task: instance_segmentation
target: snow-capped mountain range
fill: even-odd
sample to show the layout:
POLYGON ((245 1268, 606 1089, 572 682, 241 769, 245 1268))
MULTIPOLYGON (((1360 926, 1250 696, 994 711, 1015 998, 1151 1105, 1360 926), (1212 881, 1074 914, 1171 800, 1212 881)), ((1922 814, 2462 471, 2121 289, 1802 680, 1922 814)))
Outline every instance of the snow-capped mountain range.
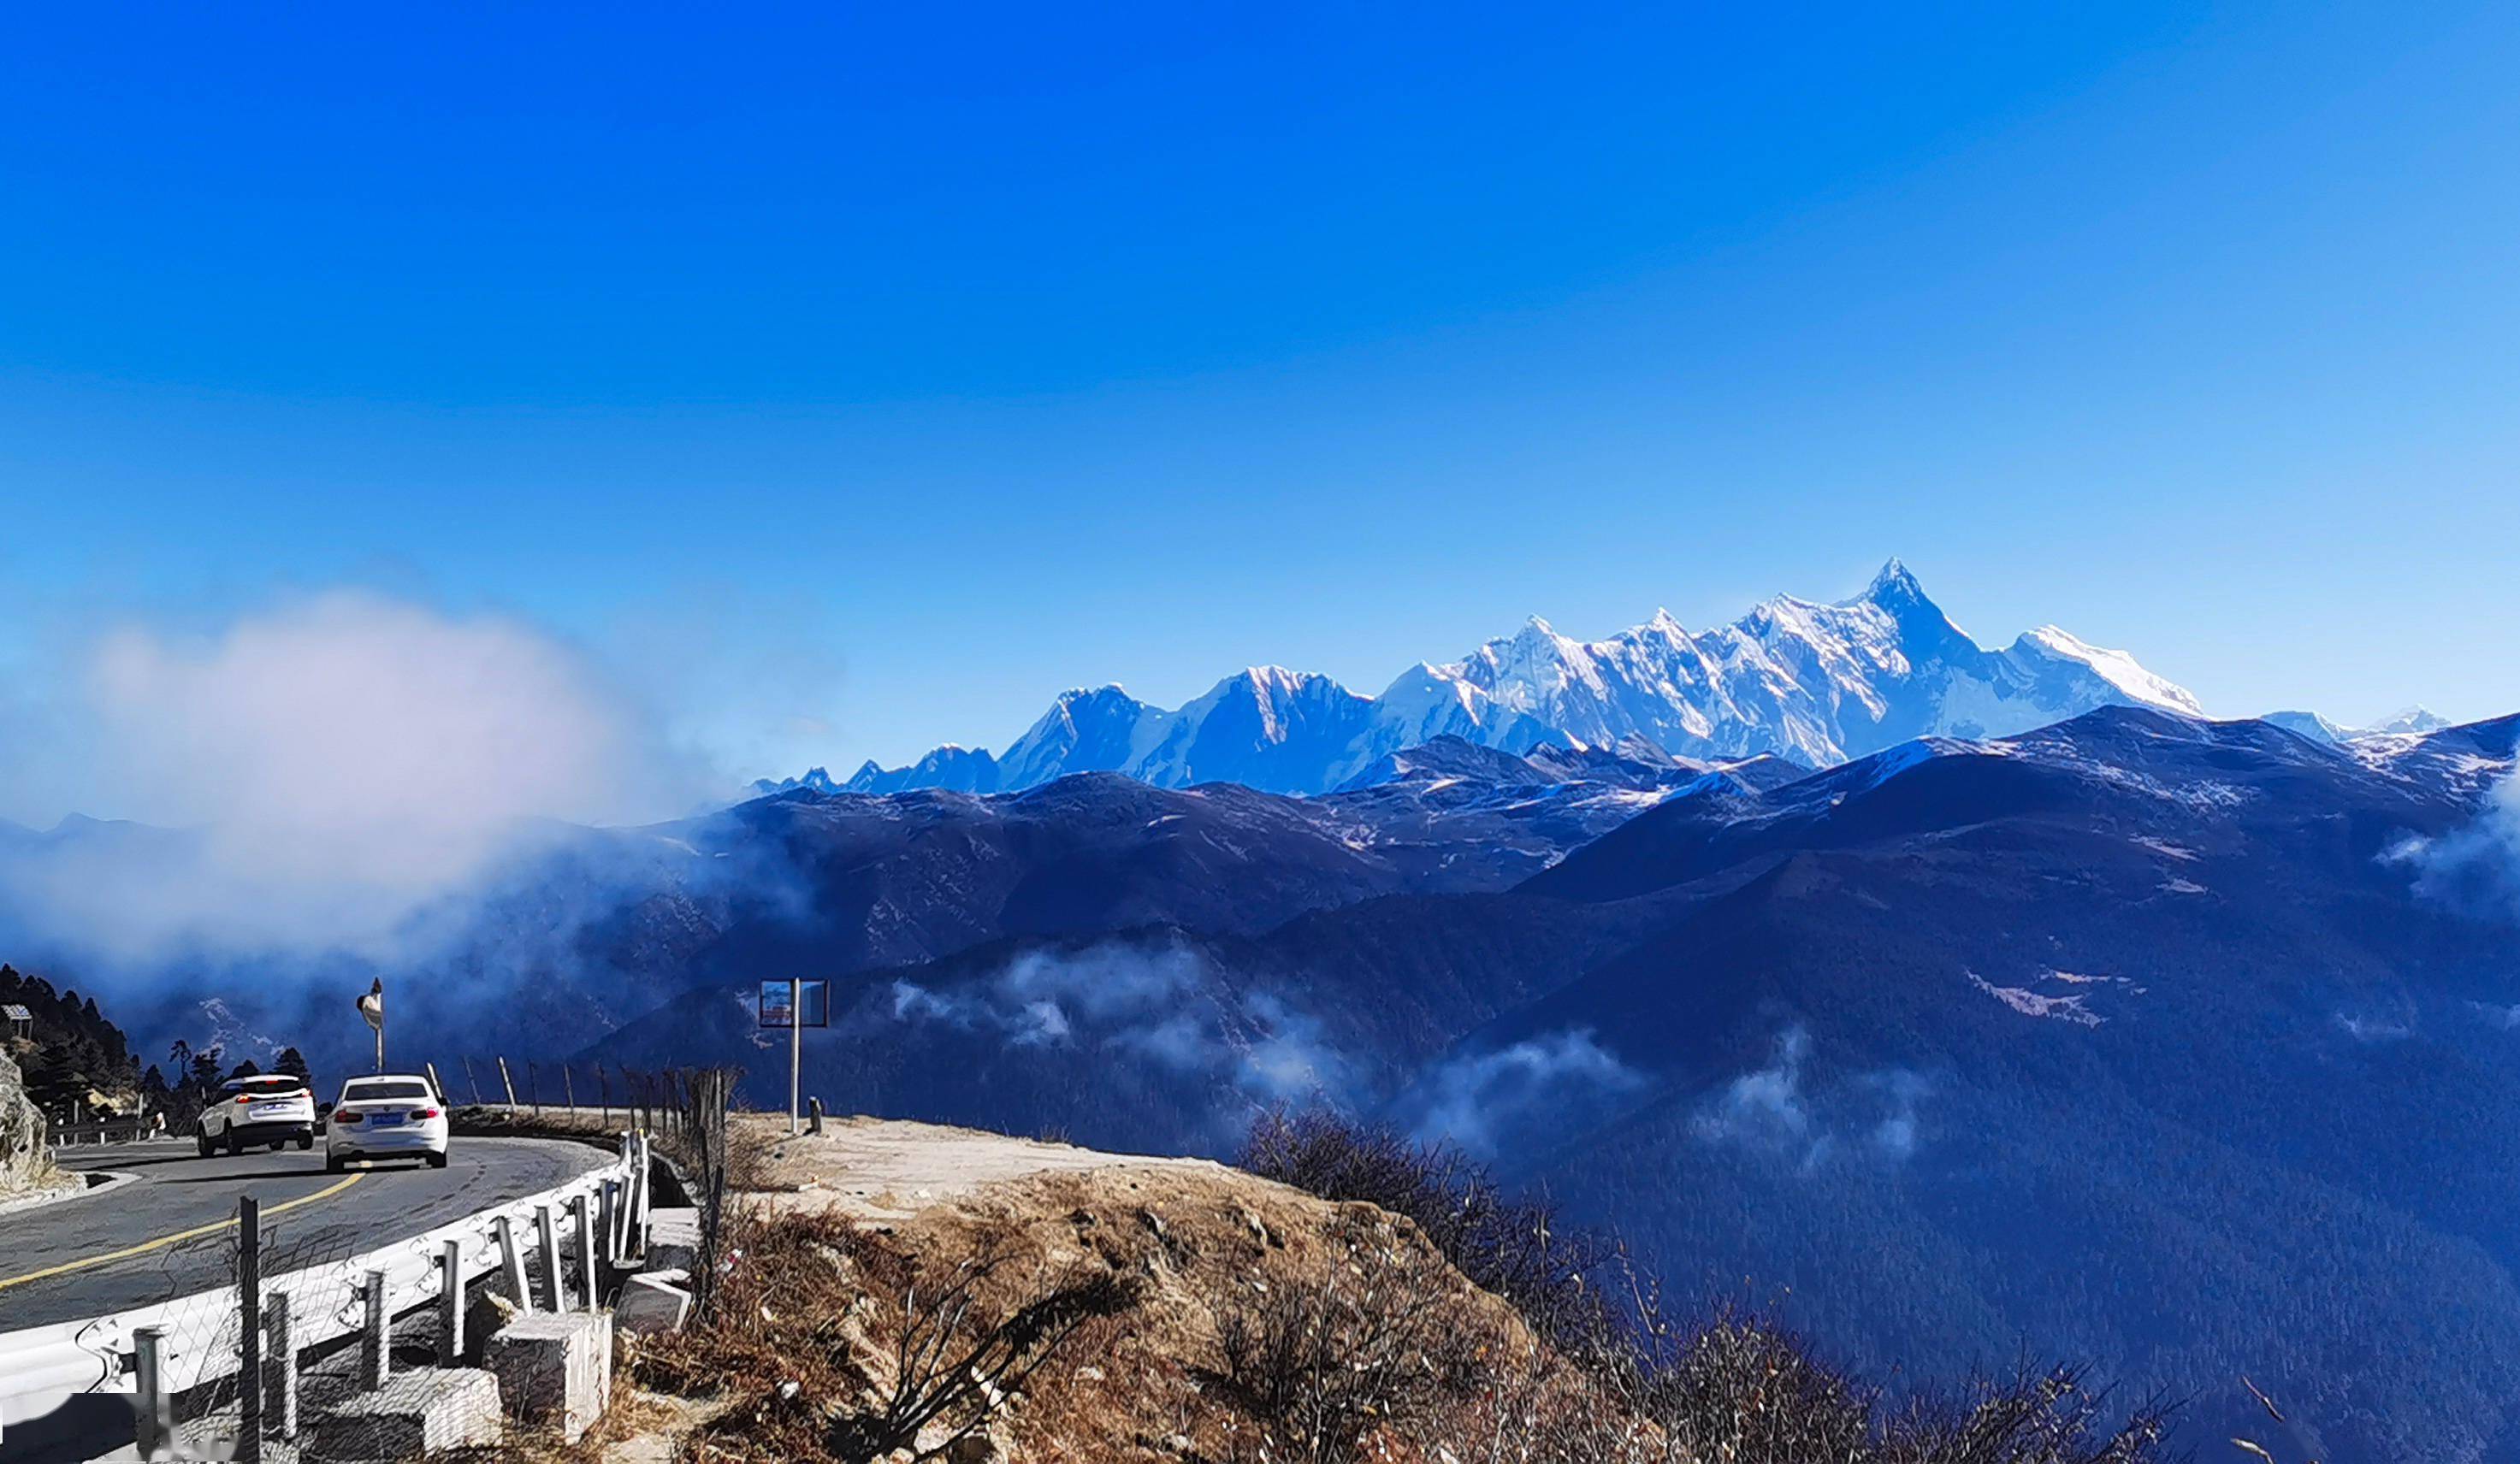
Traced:
POLYGON ((1727 626, 1692 634, 1667 612, 1602 641, 1577 642, 1538 618, 1454 662, 1414 666, 1376 696, 1362 695, 1324 676, 1273 667, 1248 668, 1176 710, 1149 706, 1114 685, 1068 691, 1002 754, 947 745, 899 770, 868 763, 842 784, 818 768, 800 778, 755 784, 761 793, 793 787, 885 793, 924 787, 981 794, 1021 790, 1071 773, 1116 771, 1167 788, 1222 780, 1281 793, 1328 793, 1388 755, 1446 736, 1519 754, 1547 745, 1592 749, 1639 739, 1683 758, 1722 762, 1769 754, 1816 768, 1846 762, 1922 735, 1992 737, 2017 733, 2110 704, 2148 706, 2194 717, 2203 711, 2191 693, 2146 671, 2125 652, 2094 647, 2050 625, 2027 632, 2000 650, 1983 649, 1928 599, 1912 574, 1893 558, 1859 597, 1832 604, 1778 596, 1727 626))

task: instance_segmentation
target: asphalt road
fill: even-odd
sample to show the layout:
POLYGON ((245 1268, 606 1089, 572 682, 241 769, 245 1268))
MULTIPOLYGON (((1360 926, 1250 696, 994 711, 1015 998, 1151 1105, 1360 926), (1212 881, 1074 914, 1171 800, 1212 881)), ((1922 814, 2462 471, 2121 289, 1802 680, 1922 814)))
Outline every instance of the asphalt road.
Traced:
POLYGON ((61 1151, 66 1168, 132 1175, 133 1183, 0 1218, 0 1332, 108 1313, 230 1283, 237 1200, 250 1194, 262 1205, 266 1275, 333 1260, 419 1233, 491 1205, 549 1188, 610 1161, 598 1147, 568 1142, 458 1136, 442 1172, 411 1159, 328 1175, 322 1147, 198 1158, 189 1139, 61 1151))

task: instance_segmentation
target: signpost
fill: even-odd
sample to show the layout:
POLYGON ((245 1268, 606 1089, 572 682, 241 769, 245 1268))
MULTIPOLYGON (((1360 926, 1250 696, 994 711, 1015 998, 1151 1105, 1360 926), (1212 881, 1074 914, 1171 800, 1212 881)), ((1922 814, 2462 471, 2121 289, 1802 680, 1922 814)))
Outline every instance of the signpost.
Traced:
POLYGON ((375 1071, 381 1075, 384 1070, 384 1021, 382 986, 381 978, 372 980, 371 992, 359 998, 356 1004, 363 1018, 375 1031, 375 1071))
POLYGON ((801 1132, 801 1058, 802 1031, 808 1026, 820 1028, 829 1026, 828 981, 790 978, 784 980, 765 980, 760 983, 759 1023, 763 1029, 786 1029, 789 1034, 790 1059, 790 1088, 788 1110, 791 1137, 801 1132))

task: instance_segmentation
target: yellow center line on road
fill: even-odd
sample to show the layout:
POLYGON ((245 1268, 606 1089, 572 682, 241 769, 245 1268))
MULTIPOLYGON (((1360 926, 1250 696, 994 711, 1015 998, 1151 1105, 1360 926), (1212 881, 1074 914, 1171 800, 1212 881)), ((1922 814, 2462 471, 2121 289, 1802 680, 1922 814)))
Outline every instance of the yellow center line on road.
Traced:
MULTIPOLYGON (((0 1290, 117 1262, 237 1226, 237 1219, 231 1219, 170 1234, 120 1250, 0 1280, 0 1290)), ((261 1214, 267 1218, 331 1197, 361 1181, 368 1174, 363 1170, 312 1194, 262 1209, 261 1214)))

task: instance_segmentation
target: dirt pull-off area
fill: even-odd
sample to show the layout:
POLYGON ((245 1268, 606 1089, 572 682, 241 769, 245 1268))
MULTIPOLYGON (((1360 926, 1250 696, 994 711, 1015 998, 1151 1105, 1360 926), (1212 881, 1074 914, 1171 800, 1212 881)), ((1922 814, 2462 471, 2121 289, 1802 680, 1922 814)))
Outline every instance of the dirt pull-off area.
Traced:
POLYGON ((759 1169, 743 1177, 780 1210, 792 1213, 827 1213, 884 1222, 905 1221, 940 1203, 965 1201, 988 1186, 1036 1176, 1120 1170, 1201 1176, 1214 1182, 1257 1182, 1213 1161, 1118 1155, 1054 1142, 922 1123, 856 1118, 829 1122, 823 1134, 788 1137, 785 1118, 742 1115, 737 1118, 738 1138, 759 1153, 759 1169))

